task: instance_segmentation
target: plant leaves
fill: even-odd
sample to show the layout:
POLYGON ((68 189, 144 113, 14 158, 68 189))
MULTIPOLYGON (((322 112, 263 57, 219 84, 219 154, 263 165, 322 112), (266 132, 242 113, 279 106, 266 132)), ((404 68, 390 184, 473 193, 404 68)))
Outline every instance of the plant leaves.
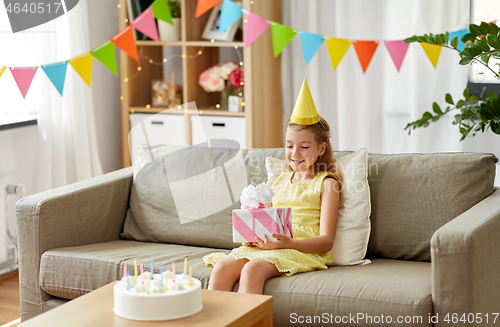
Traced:
POLYGON ((464 98, 467 100, 469 100, 469 89, 467 88, 465 88, 463 94, 464 98))
POLYGON ((445 97, 445 101, 449 104, 455 105, 454 104, 452 97, 448 92, 445 97))
POLYGON ((453 48, 457 49, 458 43, 459 42, 458 37, 456 37, 450 42, 452 43, 450 43, 453 48))
POLYGON ((443 114, 443 113, 439 106, 435 101, 433 104, 433 111, 437 114, 443 114))

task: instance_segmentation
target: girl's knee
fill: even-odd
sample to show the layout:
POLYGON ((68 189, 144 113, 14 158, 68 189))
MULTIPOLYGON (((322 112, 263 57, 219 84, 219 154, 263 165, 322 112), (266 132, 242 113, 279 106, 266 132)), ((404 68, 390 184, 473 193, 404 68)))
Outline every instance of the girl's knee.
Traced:
POLYGON ((212 275, 222 278, 231 278, 238 277, 240 274, 242 265, 232 258, 229 257, 217 263, 214 267, 213 272, 212 270, 212 275))

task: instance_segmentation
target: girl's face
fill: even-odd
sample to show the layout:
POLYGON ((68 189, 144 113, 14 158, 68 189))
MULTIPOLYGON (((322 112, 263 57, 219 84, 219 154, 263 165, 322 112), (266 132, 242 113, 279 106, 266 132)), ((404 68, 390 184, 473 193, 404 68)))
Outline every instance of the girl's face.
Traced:
POLYGON ((308 170, 317 160, 319 156, 323 155, 326 149, 326 144, 323 142, 320 146, 315 139, 314 134, 311 130, 307 129, 297 130, 292 127, 288 127, 286 133, 286 145, 285 154, 287 162, 294 171, 299 172, 299 171, 304 172, 308 170))

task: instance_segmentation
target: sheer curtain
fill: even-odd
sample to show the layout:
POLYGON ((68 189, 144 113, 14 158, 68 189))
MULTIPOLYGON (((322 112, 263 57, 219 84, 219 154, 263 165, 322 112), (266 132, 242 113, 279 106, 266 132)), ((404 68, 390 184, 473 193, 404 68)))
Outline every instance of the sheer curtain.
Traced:
MULTIPOLYGON (((53 188, 89 178, 102 174, 102 169, 98 153, 95 118, 92 97, 92 91, 68 63, 63 94, 62 98, 47 79, 45 83, 51 87, 38 111, 39 145, 39 156, 37 180, 37 191, 53 188)), ((63 16, 50 23, 54 32, 49 40, 50 62, 56 62, 66 60, 90 51, 89 28, 89 20, 86 0, 79 3, 75 8, 63 16)))
MULTIPOLYGON (((405 58, 398 72, 383 42, 379 44, 365 74, 363 72, 352 44, 334 72, 325 43, 307 66, 304 63, 298 34, 283 52, 282 63, 284 122, 288 120, 303 79, 307 79, 319 112, 330 123, 332 130, 332 145, 338 150, 355 150, 365 146, 370 153, 432 152, 460 151, 493 152, 500 158, 500 137, 490 132, 470 137, 461 142, 458 127, 452 124, 453 114, 426 128, 413 130, 410 136, 404 129, 406 124, 421 117, 425 111, 432 111, 432 102, 438 102, 442 108, 447 106, 443 97, 449 92, 455 100, 459 99, 467 83, 469 68, 458 65, 459 57, 455 51, 443 48, 435 70, 421 46, 416 43, 410 44, 405 58)), ((416 34, 453 32, 468 27, 470 6, 469 0, 410 0, 406 1, 392 0, 287 0, 282 2, 283 12, 283 24, 303 31, 352 40, 401 40, 416 34)))

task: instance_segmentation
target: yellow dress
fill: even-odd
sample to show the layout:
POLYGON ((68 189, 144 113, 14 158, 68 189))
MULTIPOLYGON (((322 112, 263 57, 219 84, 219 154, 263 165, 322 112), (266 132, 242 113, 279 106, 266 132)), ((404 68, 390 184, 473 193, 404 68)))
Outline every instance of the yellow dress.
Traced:
MULTIPOLYGON (((320 196, 322 183, 327 174, 326 172, 318 173, 309 183, 296 184, 292 184, 293 171, 287 171, 280 174, 272 186, 275 193, 273 200, 273 207, 292 207, 292 227, 294 239, 303 239, 319 235, 320 212, 321 202, 320 196)), ((330 251, 322 253, 306 253, 293 249, 262 250, 256 247, 248 247, 242 246, 232 250, 229 256, 238 259, 244 259, 252 260, 261 258, 270 263, 274 264, 278 270, 288 276, 298 273, 322 269, 327 269, 327 265, 332 263, 330 251)), ((212 253, 203 258, 206 265, 213 266, 228 255, 222 253, 212 253)))

